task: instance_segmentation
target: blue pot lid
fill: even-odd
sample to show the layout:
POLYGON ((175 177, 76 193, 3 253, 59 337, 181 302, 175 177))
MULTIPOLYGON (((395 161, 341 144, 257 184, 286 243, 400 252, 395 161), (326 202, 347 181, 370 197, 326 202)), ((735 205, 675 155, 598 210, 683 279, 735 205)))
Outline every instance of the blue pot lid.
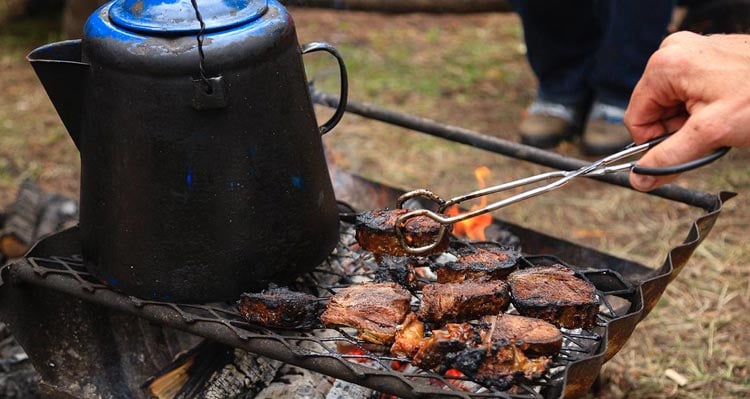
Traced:
MULTIPOLYGON (((115 0, 109 10, 109 17, 113 24, 128 30, 159 35, 184 34, 197 34, 200 30, 200 24, 190 0, 115 0)), ((267 9, 267 0, 196 0, 197 5, 206 26, 206 32, 218 31, 249 23, 261 17, 267 9)))

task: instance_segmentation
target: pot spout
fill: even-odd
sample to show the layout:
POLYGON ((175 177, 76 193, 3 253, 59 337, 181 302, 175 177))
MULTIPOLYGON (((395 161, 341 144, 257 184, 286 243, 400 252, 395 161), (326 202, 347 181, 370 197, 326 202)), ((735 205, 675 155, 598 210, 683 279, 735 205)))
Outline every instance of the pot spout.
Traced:
POLYGON ((81 60, 81 40, 69 40, 46 45, 33 50, 27 57, 69 133, 76 146, 80 148, 81 124, 81 118, 84 102, 84 90, 88 77, 89 65, 81 60))

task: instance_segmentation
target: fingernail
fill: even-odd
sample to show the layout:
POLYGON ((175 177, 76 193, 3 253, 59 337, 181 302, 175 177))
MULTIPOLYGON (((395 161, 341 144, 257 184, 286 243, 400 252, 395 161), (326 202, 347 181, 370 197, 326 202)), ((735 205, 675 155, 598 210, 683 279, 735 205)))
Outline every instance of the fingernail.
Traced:
POLYGON ((643 191, 647 191, 652 189, 656 184, 656 177, 647 175, 634 174, 631 182, 636 189, 643 191))

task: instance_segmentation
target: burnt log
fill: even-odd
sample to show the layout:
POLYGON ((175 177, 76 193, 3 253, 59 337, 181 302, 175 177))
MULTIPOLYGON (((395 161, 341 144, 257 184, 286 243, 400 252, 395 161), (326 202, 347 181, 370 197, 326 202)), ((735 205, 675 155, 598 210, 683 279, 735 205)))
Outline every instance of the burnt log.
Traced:
POLYGON ((204 340, 192 349, 177 357, 171 364, 156 375, 145 385, 151 397, 162 399, 185 399, 189 398, 214 399, 253 397, 266 387, 274 378, 283 363, 265 357, 209 340, 204 340))
POLYGON ((58 194, 45 193, 42 188, 27 180, 22 183, 14 202, 8 206, 0 224, 0 253, 11 259, 22 256, 32 245, 40 239, 62 230, 77 223, 78 215, 78 205, 76 201, 58 194))
POLYGON ((233 349, 233 361, 214 374, 208 382, 205 395, 198 396, 192 395, 184 398, 193 398, 220 399, 238 397, 251 397, 259 392, 271 382, 276 374, 282 362, 268 358, 239 349, 233 349))
POLYGON ((290 365, 286 365, 280 369, 276 378, 253 398, 258 399, 297 398, 314 399, 325 399, 327 393, 331 388, 331 384, 326 376, 300 367, 290 365))

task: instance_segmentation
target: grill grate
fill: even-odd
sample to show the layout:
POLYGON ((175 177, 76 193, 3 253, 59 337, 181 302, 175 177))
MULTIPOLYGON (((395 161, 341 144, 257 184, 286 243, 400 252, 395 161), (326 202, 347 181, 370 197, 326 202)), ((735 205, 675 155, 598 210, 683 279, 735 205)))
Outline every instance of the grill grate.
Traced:
MULTIPOLYGON (((222 341, 228 340, 227 334, 233 335, 229 342, 240 342, 239 346, 262 347, 261 354, 280 360, 317 364, 311 369, 327 374, 342 374, 338 378, 353 379, 355 383, 361 383, 369 377, 386 378, 390 383, 370 387, 386 393, 399 394, 401 389, 392 389, 397 385, 401 385, 415 396, 425 394, 451 397, 529 399, 556 396, 562 391, 569 364, 593 358, 602 352, 608 321, 630 310, 618 310, 608 299, 614 295, 627 301, 635 292, 634 288, 616 273, 609 270, 579 270, 580 275, 597 286, 600 301, 606 305, 601 308, 598 325, 590 330, 563 330, 564 340, 562 352, 553 359, 553 366, 545 376, 531 383, 521 383, 504 392, 474 383, 465 377, 445 376, 432 372, 424 372, 409 364, 409 359, 394 357, 359 339, 348 328, 320 329, 305 332, 272 330, 245 322, 233 306, 225 304, 179 304, 135 298, 114 291, 97 280, 87 272, 79 255, 29 256, 26 260, 38 282, 108 306, 121 309, 161 324, 167 324, 207 338, 222 341), (328 369, 321 363, 329 363, 334 372, 328 369)), ((338 289, 358 281, 373 279, 378 266, 371 253, 358 249, 351 224, 342 223, 339 245, 331 256, 314 271, 299 279, 294 289, 310 292, 324 300, 338 289)), ((525 256, 520 259, 526 266, 562 263, 559 259, 549 256, 525 256)))

